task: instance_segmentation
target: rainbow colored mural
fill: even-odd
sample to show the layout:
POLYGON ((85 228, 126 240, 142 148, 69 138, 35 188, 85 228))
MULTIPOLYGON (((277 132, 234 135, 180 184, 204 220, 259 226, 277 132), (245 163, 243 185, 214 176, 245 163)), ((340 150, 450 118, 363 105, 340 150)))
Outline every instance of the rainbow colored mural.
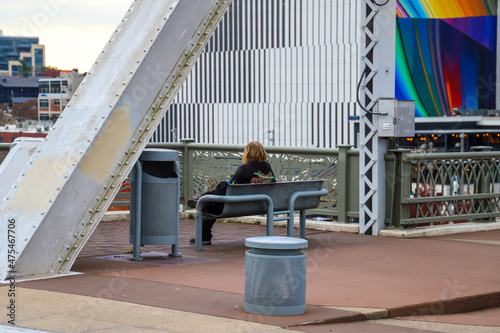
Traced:
POLYGON ((497 0, 455 0, 451 1, 437 0, 397 0, 396 65, 396 99, 416 100, 416 116, 426 117, 431 116, 453 116, 453 109, 495 109, 497 41, 497 0))

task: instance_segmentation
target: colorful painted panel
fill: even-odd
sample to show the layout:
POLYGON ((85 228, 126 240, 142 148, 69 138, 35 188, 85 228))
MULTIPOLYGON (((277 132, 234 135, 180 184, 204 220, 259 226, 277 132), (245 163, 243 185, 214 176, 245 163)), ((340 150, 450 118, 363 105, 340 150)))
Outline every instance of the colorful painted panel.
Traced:
POLYGON ((416 101, 416 116, 453 116, 453 109, 495 109, 496 73, 497 17, 495 16, 497 9, 497 2, 488 0, 448 1, 437 0, 415 1, 399 0, 397 5, 398 15, 396 50, 396 98, 416 101))
POLYGON ((497 0, 397 0, 397 17, 403 18, 454 18, 480 16, 493 16, 497 15, 497 8, 498 4, 497 0))

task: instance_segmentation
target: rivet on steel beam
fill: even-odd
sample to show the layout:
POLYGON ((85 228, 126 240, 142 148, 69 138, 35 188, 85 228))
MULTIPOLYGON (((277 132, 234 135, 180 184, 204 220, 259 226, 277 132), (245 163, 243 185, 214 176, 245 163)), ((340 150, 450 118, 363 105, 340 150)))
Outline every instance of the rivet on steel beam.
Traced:
POLYGON ((77 232, 76 234, 75 232, 74 237, 77 238, 78 236, 77 232))
POLYGON ((45 215, 45 212, 42 212, 41 215, 45 215))
POLYGON ((68 256, 65 260, 65 261, 69 261, 70 259, 68 256))
POLYGON ((108 200, 108 199, 107 195, 105 198, 104 196, 104 200, 108 200))
POLYGON ((58 262, 61 263, 63 260, 60 258, 58 258, 58 262))
POLYGON ((89 224, 93 224, 94 222, 95 221, 91 220, 90 219, 89 224))
POLYGON ((115 188, 116 186, 115 185, 111 185, 111 188, 115 188))
POLYGON ((112 172, 111 177, 115 177, 115 174, 113 173, 112 172))

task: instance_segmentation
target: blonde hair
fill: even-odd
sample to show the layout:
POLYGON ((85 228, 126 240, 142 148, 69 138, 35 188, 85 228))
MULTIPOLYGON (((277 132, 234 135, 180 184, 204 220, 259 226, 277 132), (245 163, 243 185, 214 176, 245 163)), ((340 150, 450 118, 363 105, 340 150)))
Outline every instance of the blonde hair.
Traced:
POLYGON ((260 143, 256 141, 251 141, 253 142, 249 142, 245 148, 242 159, 243 163, 247 163, 253 160, 262 162, 267 160, 267 153, 264 148, 260 143))

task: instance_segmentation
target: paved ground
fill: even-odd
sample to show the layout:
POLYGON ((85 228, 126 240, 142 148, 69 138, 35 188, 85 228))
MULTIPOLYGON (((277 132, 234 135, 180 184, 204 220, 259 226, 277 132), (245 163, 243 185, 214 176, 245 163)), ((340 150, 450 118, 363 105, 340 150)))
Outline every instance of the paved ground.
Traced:
MULTIPOLYGON (((308 230, 306 313, 298 316, 272 316, 249 314, 244 311, 245 250, 244 241, 247 237, 265 235, 265 226, 234 223, 217 223, 214 228, 215 233, 214 244, 199 252, 187 242, 194 234, 194 220, 182 219, 180 223, 180 244, 181 258, 168 257, 171 246, 143 246, 144 261, 136 262, 129 261, 128 222, 102 222, 79 256, 72 270, 82 274, 16 283, 16 328, 26 327, 56 332, 360 332, 500 332, 500 230, 440 237, 411 239, 368 236, 344 233, 308 230)), ((8 304, 8 286, 0 286, 0 304, 8 304)), ((277 227, 274 235, 285 235, 286 229, 277 227)), ((0 332, 11 332, 0 326, 0 332)), ((0 323, 8 321, 4 315, 0 323)))

